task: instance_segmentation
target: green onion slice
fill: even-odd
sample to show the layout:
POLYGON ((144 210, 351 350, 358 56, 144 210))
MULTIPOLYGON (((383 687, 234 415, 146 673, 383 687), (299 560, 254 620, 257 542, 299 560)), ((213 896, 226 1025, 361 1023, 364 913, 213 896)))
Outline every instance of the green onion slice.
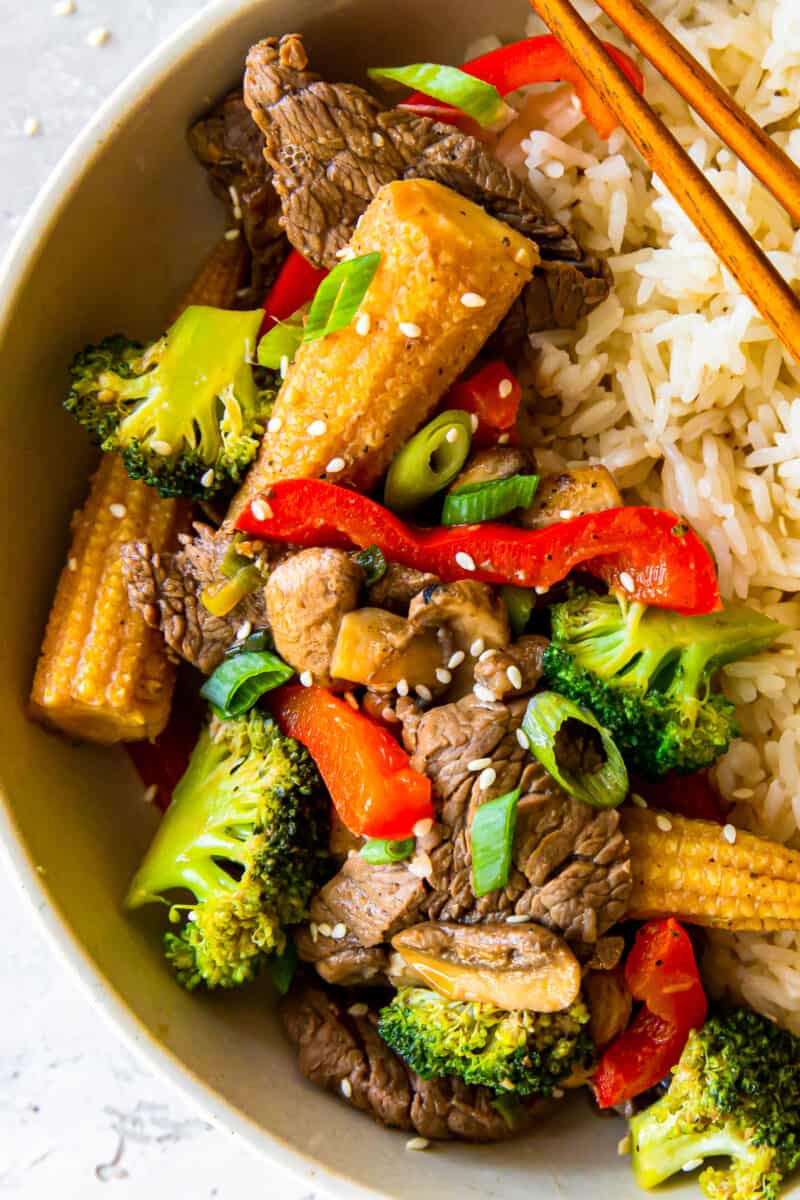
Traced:
POLYGON ((472 857, 472 884, 475 895, 479 897, 506 886, 508 880, 520 789, 516 788, 509 793, 480 805, 475 814, 471 829, 472 857))
POLYGON ((507 609, 513 634, 517 637, 524 632, 529 622, 536 600, 535 591, 531 588, 520 587, 515 585, 502 585, 501 594, 507 609))
POLYGON ((596 808, 614 808, 623 802, 629 790, 627 768, 611 735, 596 719, 592 713, 565 697, 549 690, 532 696, 521 725, 528 739, 530 750, 554 779, 571 795, 596 808), (595 772, 575 772, 560 766, 557 760, 555 743, 558 732, 567 720, 576 721, 597 731, 606 757, 605 763, 595 772))
POLYGON ((207 588, 200 592, 200 600, 208 612, 215 616, 221 617, 226 615, 243 599, 264 584, 261 573, 251 560, 246 560, 248 565, 238 568, 232 578, 213 591, 207 588))
POLYGON ((539 481, 539 476, 515 474, 509 477, 467 485, 450 492, 444 499, 441 522, 445 526, 480 523, 497 519, 521 507, 527 507, 533 500, 539 481))
POLYGON ((287 938, 283 952, 269 959, 267 965, 268 972, 276 989, 281 996, 285 996, 288 992, 298 965, 298 957, 295 945, 291 938, 287 938))
POLYGON ((274 651, 274 642, 269 630, 258 630, 248 635, 244 640, 233 643, 224 653, 225 660, 246 652, 274 651))
POLYGON ((222 661, 202 687, 200 693, 222 716, 231 717, 242 715, 254 706, 261 696, 286 682, 293 676, 294 670, 276 655, 268 651, 252 652, 244 651, 222 661))
POLYGON ((414 853, 415 845, 414 837, 401 840, 392 840, 373 838, 365 842, 360 851, 360 856, 371 865, 383 865, 400 862, 406 860, 414 853))
POLYGON ((368 71, 369 78, 392 80, 459 109, 486 128, 501 127, 508 123, 509 117, 515 115, 494 86, 472 76, 459 68, 433 63, 418 63, 396 68, 373 68, 368 71))
POLYGON ((355 556, 355 560, 362 566, 366 575, 365 586, 371 586, 385 576, 388 565, 382 552, 378 546, 373 544, 367 547, 355 556))
POLYGON ((281 369, 284 362, 292 362, 303 339, 304 327, 302 319, 293 316, 286 321, 278 323, 261 338, 258 346, 257 357, 259 365, 276 371, 281 369))
POLYGON ((410 515, 429 499, 450 484, 462 468, 470 449, 472 428, 469 414, 462 410, 449 410, 440 414, 427 424, 401 449, 392 462, 385 483, 384 502, 387 507, 400 515, 410 515))
POLYGON ((374 252, 340 262, 320 284, 312 302, 302 337, 303 342, 314 341, 348 325, 352 320, 359 308, 377 271, 381 256, 380 252, 374 252))

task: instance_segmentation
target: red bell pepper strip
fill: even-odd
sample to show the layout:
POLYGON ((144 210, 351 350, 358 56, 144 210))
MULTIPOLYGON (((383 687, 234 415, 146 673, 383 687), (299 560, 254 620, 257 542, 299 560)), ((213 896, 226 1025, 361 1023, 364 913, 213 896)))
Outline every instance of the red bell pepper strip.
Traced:
POLYGON ((156 787, 154 802, 163 812, 168 808, 174 790, 187 768, 191 754, 198 739, 205 715, 205 706, 199 702, 194 688, 182 688, 179 681, 178 690, 174 699, 169 721, 163 732, 154 739, 127 743, 125 749, 145 788, 156 787))
POLYGON ((262 324, 262 333, 269 332, 276 322, 286 320, 306 304, 312 300, 320 283, 329 272, 316 268, 296 249, 292 248, 264 302, 264 320, 262 324))
POLYGON ((483 582, 549 588, 579 566, 632 600, 689 614, 712 612, 721 607, 713 561, 700 539, 675 514, 646 507, 625 507, 579 516, 543 529, 529 531, 500 523, 422 529, 408 525, 375 501, 355 491, 318 480, 300 479, 277 482, 239 517, 238 528, 262 538, 309 546, 361 547, 377 544, 387 560, 430 572, 447 582, 467 577, 483 582))
POLYGON ((626 983, 633 996, 644 1004, 629 1027, 604 1051, 594 1077, 594 1088, 600 1108, 611 1107, 641 1094, 663 1079, 679 1059, 691 1030, 703 1024, 707 1014, 707 1002, 697 967, 691 942, 685 930, 673 917, 648 923, 641 928, 625 966, 626 983))
MULTIPOLYGON (((571 83, 578 97, 584 114, 601 138, 607 139, 618 124, 617 117, 589 83, 577 64, 553 35, 543 35, 522 40, 489 52, 464 64, 461 70, 494 86, 502 96, 534 83, 563 81, 571 83)), ((437 120, 455 124, 465 115, 458 110, 417 92, 410 95, 400 107, 414 109, 437 120)), ((640 93, 644 92, 643 74, 630 56, 608 43, 603 43, 606 50, 640 93)))
POLYGON ((711 821, 721 825, 726 822, 729 807, 712 785, 708 770, 702 770, 689 775, 671 773, 659 780, 636 778, 632 780, 633 790, 642 795, 651 807, 661 809, 692 819, 711 821))
POLYGON ((514 445, 518 440, 516 421, 522 394, 518 381, 504 362, 497 360, 489 363, 467 379, 457 383, 452 387, 441 402, 440 410, 460 409, 476 416, 479 422, 472 438, 472 445, 479 448, 494 446, 500 437, 514 445))
POLYGON ((396 839, 408 837, 417 821, 433 817, 431 780, 410 767, 409 756, 385 729, 325 689, 288 684, 269 696, 269 705, 281 729, 307 747, 317 766, 341 820, 352 833, 373 837, 396 839))

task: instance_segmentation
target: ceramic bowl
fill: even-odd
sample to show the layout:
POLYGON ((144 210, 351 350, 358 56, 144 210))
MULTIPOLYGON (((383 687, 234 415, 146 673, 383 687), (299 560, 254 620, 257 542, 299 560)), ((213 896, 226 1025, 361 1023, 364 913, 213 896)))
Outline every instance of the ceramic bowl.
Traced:
POLYGON ((240 1135, 265 1155, 312 1178, 336 1196, 379 1194, 418 1200, 500 1196, 512 1200, 564 1197, 625 1200, 640 1195, 616 1149, 623 1125, 593 1116, 584 1097, 577 1097, 533 1137, 489 1148, 442 1143, 422 1154, 406 1150, 407 1135, 387 1131, 301 1079, 265 986, 232 995, 188 995, 175 985, 162 963, 157 935, 161 914, 129 920, 120 909, 123 892, 156 823, 123 751, 72 745, 26 721, 25 704, 38 645, 67 543, 69 516, 86 491, 89 457, 85 437, 60 409, 67 364, 76 348, 118 328, 144 338, 155 333, 223 226, 223 214, 186 144, 186 126, 240 77, 247 47, 262 36, 298 29, 306 34, 313 64, 333 78, 361 80, 368 64, 425 60, 457 61, 469 41, 487 31, 519 36, 529 10, 524 0, 233 0, 218 0, 155 52, 107 103, 60 164, 21 230, 5 264, 0 285, 0 473, 7 498, 0 530, 0 671, 2 708, 0 723, 0 837, 21 886, 40 914, 42 927, 118 1033, 210 1120, 240 1135))

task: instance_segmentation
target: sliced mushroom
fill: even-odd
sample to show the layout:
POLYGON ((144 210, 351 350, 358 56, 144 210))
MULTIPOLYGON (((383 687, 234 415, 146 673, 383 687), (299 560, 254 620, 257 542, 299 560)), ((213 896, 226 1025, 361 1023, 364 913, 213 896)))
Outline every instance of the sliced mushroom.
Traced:
POLYGON ((463 487, 475 485, 495 480, 504 479, 516 474, 528 473, 531 469, 529 456, 522 448, 509 446, 498 446, 477 452, 469 457, 463 469, 447 490, 451 492, 463 487))
POLYGON ((488 649, 503 649, 510 644, 510 630, 507 609, 499 594, 488 585, 469 580, 462 580, 454 583, 426 588, 411 603, 409 610, 409 622, 417 628, 440 628, 445 625, 452 633, 453 651, 460 651, 464 656, 462 663, 454 670, 452 683, 447 698, 455 700, 472 690, 474 664, 481 653, 488 649))
POLYGON ((536 495, 531 505, 521 513, 520 522, 525 528, 541 528, 572 517, 617 507, 622 504, 622 498, 613 477, 606 467, 601 465, 588 466, 569 468, 556 475, 546 476, 541 479, 536 495))
POLYGON ((403 678, 411 686, 423 685, 433 690, 437 687, 436 670, 442 667, 445 653, 449 650, 449 640, 444 645, 434 628, 418 628, 404 618, 383 609, 365 607, 345 615, 341 622, 331 662, 331 670, 335 677, 366 685, 377 691, 392 691, 403 678))
POLYGON ((594 1044, 599 1049, 605 1047, 627 1027, 631 1017, 633 1001, 632 996, 626 985, 622 969, 618 967, 612 970, 600 971, 591 970, 585 975, 584 988, 587 1002, 590 1012, 590 1030, 594 1044))
POLYGON ((581 985, 581 970, 577 958, 559 936, 536 924, 517 924, 489 923, 469 926, 452 923, 427 922, 401 931, 392 940, 393 947, 428 984, 447 998, 491 1004, 503 1009, 554 1012, 567 1008, 577 999, 581 985))

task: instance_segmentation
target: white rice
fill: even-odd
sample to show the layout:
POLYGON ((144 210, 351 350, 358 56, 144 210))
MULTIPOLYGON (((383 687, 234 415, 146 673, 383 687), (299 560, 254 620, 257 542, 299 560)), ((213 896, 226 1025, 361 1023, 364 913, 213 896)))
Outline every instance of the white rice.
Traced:
MULTIPOLYGON (((588 458, 607 464, 630 499, 667 506, 685 514, 714 549, 724 597, 751 602, 792 628, 775 650, 726 669, 722 686, 736 705, 743 735, 716 769, 721 792, 736 803, 734 822, 800 847, 800 368, 787 354, 657 178, 651 175, 620 130, 603 144, 576 112, 569 89, 562 87, 541 94, 544 132, 535 132, 523 142, 525 165, 537 190, 588 249, 609 257, 617 288, 575 333, 537 335, 536 383, 545 398, 537 433, 541 467, 548 471, 588 458)), ((650 6, 668 27, 799 163, 800 159, 800 2, 793 0, 650 0, 650 6)), ((647 96, 689 153, 791 283, 800 282, 800 238, 782 209, 657 74, 646 68, 647 96)), ((769 935, 713 935, 705 966, 712 983, 800 1032, 800 932, 769 935)), ((622 46, 619 33, 591 2, 578 5, 600 35, 622 46)), ((528 33, 544 31, 532 17, 528 33)))

